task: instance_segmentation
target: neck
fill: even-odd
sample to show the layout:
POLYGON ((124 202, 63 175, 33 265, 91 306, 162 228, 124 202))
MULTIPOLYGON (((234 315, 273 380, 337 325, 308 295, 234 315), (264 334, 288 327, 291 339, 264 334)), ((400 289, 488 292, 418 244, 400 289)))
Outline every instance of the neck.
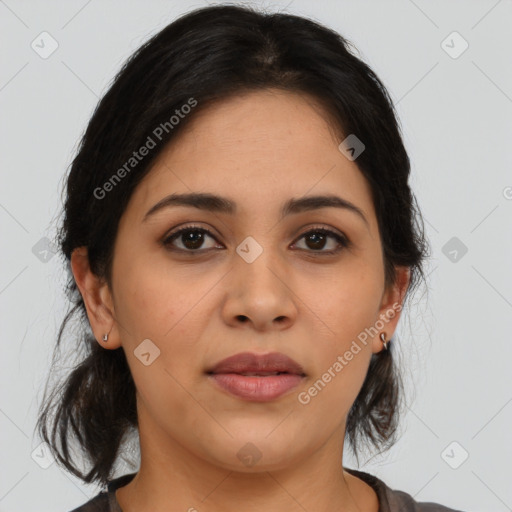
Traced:
POLYGON ((365 483, 344 471, 342 465, 344 431, 335 430, 324 445, 309 454, 299 454, 294 458, 274 466, 264 463, 264 457, 251 467, 239 464, 235 467, 199 456, 190 449, 180 444, 167 433, 153 426, 149 428, 139 416, 139 430, 141 453, 141 463, 139 472, 129 484, 117 490, 116 496, 123 512, 151 512, 155 510, 199 512, 204 509, 210 512, 237 512, 242 509, 247 512, 283 512, 325 511, 350 512, 364 510, 369 512, 378 511, 378 500, 375 492, 365 483))

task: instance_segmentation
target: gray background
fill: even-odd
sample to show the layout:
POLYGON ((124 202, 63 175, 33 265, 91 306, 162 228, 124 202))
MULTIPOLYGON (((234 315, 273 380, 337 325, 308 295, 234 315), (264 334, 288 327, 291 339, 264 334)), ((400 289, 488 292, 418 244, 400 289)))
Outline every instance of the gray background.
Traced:
MULTIPOLYGON (((429 290, 419 294, 399 326, 399 344, 410 396, 399 442, 385 455, 373 458, 359 468, 381 478, 392 487, 407 491, 420 501, 434 501, 466 511, 512 511, 511 460, 512 387, 510 365, 512 358, 512 158, 510 150, 512 131, 512 1, 336 1, 287 0, 252 4, 308 16, 328 25, 355 43, 362 57, 384 81, 397 105, 413 167, 412 184, 424 216, 434 255, 429 263, 429 290), (466 40, 470 47, 459 55, 466 40)), ((2 260, 0 271, 1 342, 0 447, 0 512, 71 510, 99 491, 97 487, 83 485, 52 462, 33 430, 49 367, 50 357, 65 308, 63 262, 52 254, 43 237, 53 238, 60 208, 62 180, 82 133, 98 101, 121 64, 139 45, 182 13, 207 2, 137 1, 0 1, 1 69, 0 81, 2 186, 0 197, 2 260), (58 44, 57 50, 45 59, 39 54, 52 48, 50 38, 39 35, 46 30, 58 44)), ((348 454, 343 465, 357 467, 348 454)), ((120 466, 119 475, 130 470, 120 466)))

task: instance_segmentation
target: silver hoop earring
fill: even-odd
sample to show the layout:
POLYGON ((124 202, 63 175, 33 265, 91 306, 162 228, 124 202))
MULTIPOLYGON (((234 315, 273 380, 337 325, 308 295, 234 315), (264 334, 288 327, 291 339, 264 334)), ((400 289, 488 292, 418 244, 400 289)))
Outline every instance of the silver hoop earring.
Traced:
POLYGON ((102 340, 105 342, 107 342, 108 338, 108 333, 106 334, 104 334, 102 340))
POLYGON ((380 338, 383 344, 384 349, 386 350, 388 349, 386 339, 386 335, 384 332, 380 334, 380 338))

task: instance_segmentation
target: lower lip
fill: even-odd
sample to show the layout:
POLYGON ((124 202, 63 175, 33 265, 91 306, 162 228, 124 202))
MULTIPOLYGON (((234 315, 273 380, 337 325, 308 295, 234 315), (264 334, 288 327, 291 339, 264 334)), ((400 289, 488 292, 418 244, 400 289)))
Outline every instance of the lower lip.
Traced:
POLYGON ((285 374, 269 376, 245 376, 237 374, 212 374, 208 376, 219 386, 223 389, 236 396, 245 400, 260 402, 270 401, 279 397, 299 385, 303 378, 302 376, 294 374, 285 374))

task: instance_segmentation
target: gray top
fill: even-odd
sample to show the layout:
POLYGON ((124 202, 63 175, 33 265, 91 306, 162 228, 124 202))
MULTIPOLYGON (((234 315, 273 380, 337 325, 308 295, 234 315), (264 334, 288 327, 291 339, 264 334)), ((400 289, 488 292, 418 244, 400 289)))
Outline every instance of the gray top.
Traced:
MULTIPOLYGON (((390 489, 385 483, 373 475, 353 469, 343 468, 349 473, 361 479, 373 488, 378 496, 379 504, 379 512, 461 512, 463 511, 448 508, 439 504, 428 502, 417 502, 408 494, 404 492, 390 489)), ((101 492, 92 499, 83 505, 70 512, 122 512, 115 496, 115 490, 126 485, 135 477, 136 473, 132 473, 117 478, 109 482, 107 486, 107 490, 101 492)))

